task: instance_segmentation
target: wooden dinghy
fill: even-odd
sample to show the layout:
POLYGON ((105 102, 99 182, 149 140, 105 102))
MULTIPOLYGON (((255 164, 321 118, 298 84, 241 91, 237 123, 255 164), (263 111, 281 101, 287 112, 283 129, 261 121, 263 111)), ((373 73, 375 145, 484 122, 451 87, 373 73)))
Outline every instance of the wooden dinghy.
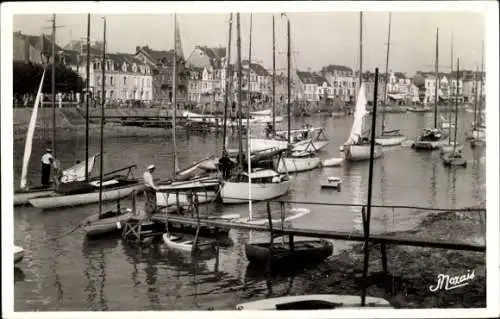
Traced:
POLYGON ((315 310, 326 309, 349 308, 358 308, 362 309, 371 308, 393 308, 386 299, 366 296, 364 308, 361 305, 361 297, 354 295, 337 295, 319 294, 317 295, 309 295, 289 296, 265 299, 239 304, 236 307, 237 310, 315 310))
POLYGON ((19 263, 24 257, 24 249, 22 247, 14 245, 14 252, 13 250, 14 258, 14 264, 19 263))
POLYGON ((324 189, 332 188, 336 189, 340 191, 342 181, 340 177, 329 177, 327 181, 327 182, 321 184, 321 188, 326 188, 324 189))
POLYGON ((109 211, 102 214, 95 214, 84 220, 82 224, 87 237, 94 237, 103 235, 110 234, 121 231, 126 221, 133 217, 132 209, 127 209, 123 212, 115 211, 109 211))
POLYGON ((303 152, 308 155, 301 154, 295 158, 295 156, 289 157, 283 157, 283 159, 278 162, 277 172, 282 173, 289 172, 287 173, 297 172, 301 172, 311 170, 316 168, 320 166, 321 162, 320 158, 308 152, 303 152))
POLYGON ((447 166, 459 166, 466 167, 467 165, 467 160, 462 156, 461 152, 455 152, 457 153, 445 154, 443 157, 443 164, 447 166))
MULTIPOLYGON (((164 233, 162 237, 165 244, 168 248, 177 250, 190 252, 193 251, 194 240, 189 240, 183 239, 183 236, 176 236, 172 234, 168 233, 164 233)), ((197 243, 196 242, 196 247, 195 251, 205 251, 214 249, 214 244, 210 241, 199 239, 197 243)))
MULTIPOLYGON (((99 202, 99 185, 97 181, 97 186, 93 192, 83 193, 79 194, 65 195, 58 194, 56 193, 46 197, 34 198, 29 200, 30 204, 37 208, 46 209, 57 208, 90 204, 99 202)), ((109 201, 123 198, 129 195, 134 191, 139 191, 145 188, 143 184, 136 180, 123 180, 118 182, 118 186, 102 183, 105 188, 102 193, 102 201, 109 201), (108 188, 105 186, 115 186, 108 188)))
MULTIPOLYGON (((300 262, 305 263, 318 263, 323 261, 333 253, 333 245, 332 243, 322 239, 307 239, 309 240, 298 241, 294 241, 292 250, 290 243, 279 241, 273 243, 272 247, 271 264, 274 269, 282 267, 285 267, 291 263, 295 264, 300 262)), ((245 250, 246 256, 250 264, 256 266, 267 266, 268 260, 270 255, 269 251, 272 243, 267 242, 257 242, 255 243, 249 243, 245 245, 245 250)))

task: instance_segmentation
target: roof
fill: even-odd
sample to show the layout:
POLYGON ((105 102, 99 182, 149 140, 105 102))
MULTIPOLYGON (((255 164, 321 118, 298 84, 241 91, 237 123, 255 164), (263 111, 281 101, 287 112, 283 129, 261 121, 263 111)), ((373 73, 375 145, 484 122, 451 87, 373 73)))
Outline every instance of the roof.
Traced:
POLYGON ((307 84, 312 84, 321 85, 325 82, 327 82, 328 83, 325 78, 321 75, 314 73, 307 72, 301 71, 297 71, 297 75, 302 82, 302 83, 307 84))
POLYGON ((401 72, 395 72, 394 74, 396 78, 401 79, 399 78, 404 78, 402 79, 406 78, 406 74, 405 74, 401 72))
MULTIPOLYGON (((44 35, 31 35, 23 34, 19 31, 20 32, 14 32, 14 35, 18 36, 21 39, 28 42, 30 45, 39 50, 43 49, 44 52, 51 52, 52 46, 52 42, 50 38, 48 36, 44 35)), ((55 48, 56 52, 61 51, 64 49, 59 46, 60 45, 55 44, 55 48)))
MULTIPOLYGON (((85 42, 81 40, 72 40, 62 49, 66 50, 80 52, 83 54, 87 54, 87 49, 86 40, 85 42)), ((100 42, 91 42, 90 45, 90 51, 91 55, 101 55, 102 53, 102 43, 100 42)))
POLYGON ((115 68, 116 69, 121 70, 123 63, 127 63, 127 72, 133 72, 132 67, 134 63, 139 66, 144 64, 144 62, 136 57, 135 56, 134 54, 122 53, 110 53, 106 55, 107 58, 113 61, 115 68))
POLYGON ((217 68, 221 68, 222 66, 222 59, 226 57, 226 49, 227 48, 223 47, 210 48, 206 46, 196 46, 196 48, 203 52, 203 53, 209 57, 210 63, 212 67, 217 68))
MULTIPOLYGON (((259 76, 269 76, 269 72, 261 65, 256 63, 251 63, 251 69, 259 76)), ((248 60, 245 60, 241 62, 243 63, 241 64, 248 65, 248 60)))
POLYGON ((350 68, 346 66, 340 65, 336 65, 332 64, 322 68, 320 72, 323 74, 327 73, 328 72, 340 71, 343 72, 350 72, 354 71, 350 68))

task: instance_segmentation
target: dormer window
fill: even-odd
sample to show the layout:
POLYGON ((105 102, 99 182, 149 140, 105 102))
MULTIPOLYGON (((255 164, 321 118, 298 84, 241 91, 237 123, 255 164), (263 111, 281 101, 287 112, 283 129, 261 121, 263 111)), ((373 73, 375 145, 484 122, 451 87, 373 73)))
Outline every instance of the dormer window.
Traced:
POLYGON ((122 67, 122 71, 125 72, 127 71, 127 64, 125 63, 123 63, 122 67))

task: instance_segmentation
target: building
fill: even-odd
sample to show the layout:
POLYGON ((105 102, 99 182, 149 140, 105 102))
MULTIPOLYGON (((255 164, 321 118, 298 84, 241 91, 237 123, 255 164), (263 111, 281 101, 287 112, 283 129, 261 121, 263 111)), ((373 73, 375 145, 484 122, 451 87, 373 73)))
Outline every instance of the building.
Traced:
MULTIPOLYGON (((49 36, 43 35, 35 35, 37 36, 22 34, 21 31, 13 32, 13 61, 23 61, 27 63, 30 62, 36 64, 42 64, 42 61, 46 62, 51 55, 52 49, 52 42, 49 36)), ((61 47, 56 44, 55 46, 56 56, 63 50, 61 47)))
POLYGON ((354 101, 356 98, 357 84, 358 80, 354 77, 354 73, 352 69, 348 67, 340 65, 330 65, 325 68, 324 66, 320 72, 328 82, 333 91, 330 98, 337 98, 345 102, 354 101))
POLYGON ((297 95, 298 100, 304 100, 310 102, 319 102, 322 98, 323 100, 325 93, 329 98, 333 98, 333 91, 328 82, 322 75, 315 73, 301 71, 297 71, 297 86, 298 90, 297 95))
POLYGON ((481 76, 483 80, 482 83, 482 96, 484 101, 486 92, 485 85, 485 73, 478 72, 474 71, 464 71, 463 78, 463 93, 464 101, 470 103, 474 103, 478 98, 481 93, 481 76))

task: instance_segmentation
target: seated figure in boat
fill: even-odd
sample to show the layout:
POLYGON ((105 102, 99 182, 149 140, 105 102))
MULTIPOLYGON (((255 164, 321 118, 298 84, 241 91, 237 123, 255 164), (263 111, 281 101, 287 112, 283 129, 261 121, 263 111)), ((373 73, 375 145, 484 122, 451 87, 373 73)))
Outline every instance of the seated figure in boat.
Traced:
POLYGON ((219 164, 218 166, 223 175, 223 179, 226 180, 230 177, 231 170, 232 170, 234 165, 229 156, 226 150, 223 151, 223 155, 219 160, 219 164))

